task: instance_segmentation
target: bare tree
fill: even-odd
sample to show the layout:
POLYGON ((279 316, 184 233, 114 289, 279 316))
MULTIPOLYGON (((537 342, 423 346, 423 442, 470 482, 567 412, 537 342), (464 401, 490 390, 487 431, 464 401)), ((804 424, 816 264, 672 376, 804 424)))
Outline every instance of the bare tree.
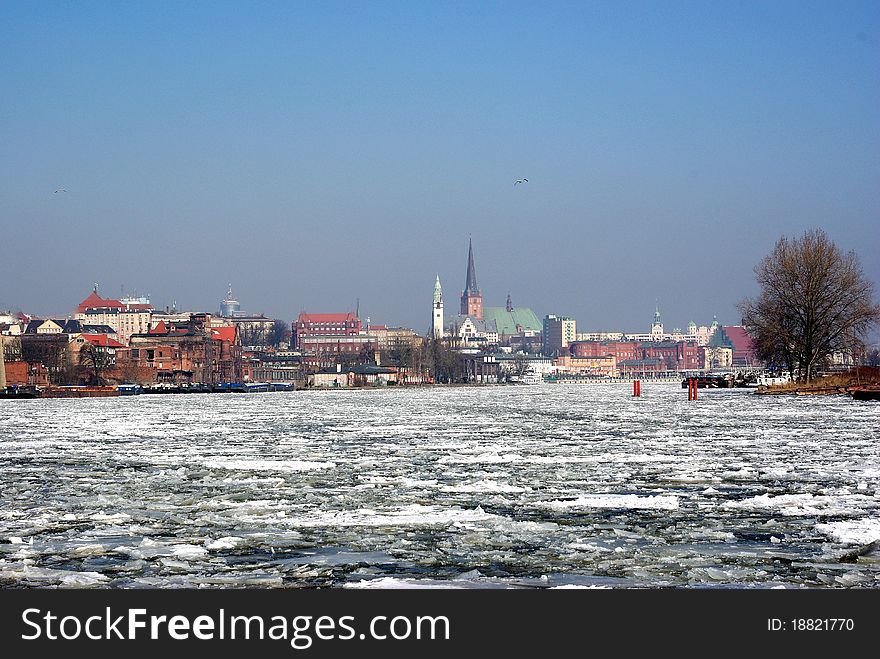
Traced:
POLYGON ((273 322, 271 329, 269 331, 269 343, 273 346, 277 346, 283 342, 289 341, 291 337, 291 329, 290 324, 283 320, 275 319, 273 322))
POLYGON ((512 374, 516 377, 522 377, 528 369, 529 365, 529 361, 526 354, 522 352, 517 352, 514 356, 512 374))
POLYGON ((817 367, 832 354, 849 350, 868 334, 880 320, 880 307, 874 301, 873 283, 864 277, 859 261, 854 252, 843 253, 821 229, 807 231, 800 239, 780 238, 773 251, 756 266, 755 271, 760 290, 759 297, 742 301, 739 306, 744 323, 754 340, 757 356, 763 360, 797 369, 800 379, 809 382, 815 377, 817 367))
POLYGON ((102 373, 112 366, 112 360, 109 354, 91 343, 87 343, 79 350, 79 366, 88 371, 88 379, 91 384, 98 385, 103 383, 102 373))

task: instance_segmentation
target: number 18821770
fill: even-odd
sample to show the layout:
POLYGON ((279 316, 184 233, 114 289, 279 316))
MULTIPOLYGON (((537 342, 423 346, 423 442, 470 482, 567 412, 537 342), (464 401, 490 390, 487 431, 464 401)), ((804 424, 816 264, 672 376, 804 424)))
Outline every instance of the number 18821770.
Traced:
POLYGON ((776 618, 771 618, 767 620, 767 627, 768 631, 852 631, 854 628, 854 620, 851 618, 793 618, 784 620, 776 618))

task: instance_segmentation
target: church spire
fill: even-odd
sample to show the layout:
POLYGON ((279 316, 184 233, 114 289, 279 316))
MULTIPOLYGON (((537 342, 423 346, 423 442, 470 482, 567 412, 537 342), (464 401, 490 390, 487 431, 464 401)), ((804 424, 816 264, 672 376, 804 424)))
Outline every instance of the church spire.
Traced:
POLYGON ((478 290, 476 278, 472 244, 472 240, 469 238, 469 247, 468 262, 465 293, 471 295, 476 295, 478 290))
POLYGON ((461 298, 461 314, 471 316, 480 321, 484 320, 483 315, 482 294, 477 285, 472 245, 472 240, 469 238, 468 268, 467 271, 466 286, 461 298))

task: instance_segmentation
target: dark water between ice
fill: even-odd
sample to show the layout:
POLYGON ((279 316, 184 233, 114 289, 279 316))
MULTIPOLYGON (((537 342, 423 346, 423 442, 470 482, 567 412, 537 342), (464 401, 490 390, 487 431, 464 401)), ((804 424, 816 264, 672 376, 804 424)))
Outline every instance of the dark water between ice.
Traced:
POLYGON ((689 404, 685 390, 673 385, 644 385, 642 399, 631 399, 629 385, 544 385, 535 386, 134 397, 85 400, 0 401, 0 585, 7 587, 383 586, 525 587, 582 586, 641 587, 880 587, 880 561, 875 553, 846 563, 839 557, 880 537, 880 404, 834 397, 765 397, 741 390, 701 391, 700 400, 689 404))

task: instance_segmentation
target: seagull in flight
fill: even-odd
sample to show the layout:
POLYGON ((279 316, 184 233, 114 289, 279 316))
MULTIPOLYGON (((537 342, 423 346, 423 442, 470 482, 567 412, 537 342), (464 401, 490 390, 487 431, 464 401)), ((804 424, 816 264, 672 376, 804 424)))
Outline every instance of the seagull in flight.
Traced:
POLYGON ((523 178, 515 181, 514 185, 521 184, 519 183, 524 183, 528 182, 528 180, 527 178, 523 178))
POLYGON ((54 193, 60 193, 58 192, 66 193, 67 191, 67 190, 63 188, 59 188, 54 191, 54 193))

